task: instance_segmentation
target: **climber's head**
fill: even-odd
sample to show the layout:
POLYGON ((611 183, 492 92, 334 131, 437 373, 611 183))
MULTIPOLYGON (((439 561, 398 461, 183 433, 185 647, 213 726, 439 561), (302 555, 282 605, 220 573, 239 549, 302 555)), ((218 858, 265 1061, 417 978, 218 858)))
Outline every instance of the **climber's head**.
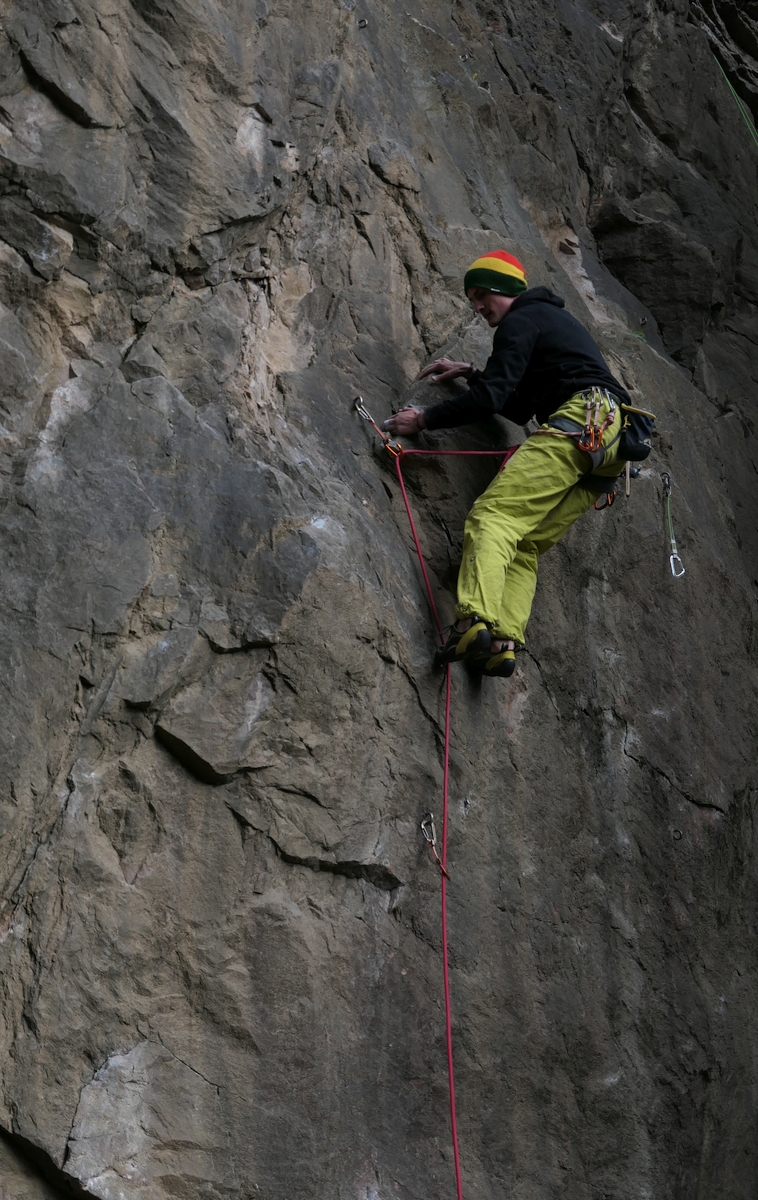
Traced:
POLYGON ((526 289, 527 283, 523 266, 518 259, 502 250, 496 250, 480 257, 471 264, 464 277, 464 290, 475 311, 483 317, 491 327, 497 325, 507 313, 516 297, 526 289))
POLYGON ((505 296, 484 288, 473 287, 469 289, 467 294, 475 313, 482 316, 491 328, 497 326, 509 311, 514 302, 515 298, 505 296))

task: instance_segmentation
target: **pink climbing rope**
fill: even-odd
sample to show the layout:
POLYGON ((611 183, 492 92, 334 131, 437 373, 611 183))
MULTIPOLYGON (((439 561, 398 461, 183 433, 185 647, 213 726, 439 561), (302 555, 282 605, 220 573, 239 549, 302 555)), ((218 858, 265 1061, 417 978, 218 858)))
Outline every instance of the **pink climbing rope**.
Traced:
MULTIPOLYGON (((463 1200, 455 1097, 447 920, 447 851, 448 833, 451 688, 450 663, 446 667, 446 691, 444 737, 442 850, 441 859, 437 858, 432 835, 426 838, 432 841, 432 848, 441 874, 441 923, 447 1059, 449 1086, 451 1132, 454 1154, 457 1200, 463 1200)), ((394 459, 396 472, 434 621, 440 640, 444 645, 444 637, 427 569, 402 474, 401 459, 406 456, 496 456, 502 458, 501 471, 518 447, 512 447, 504 451, 474 451, 406 449, 382 430, 365 407, 362 397, 357 396, 353 404, 359 415, 371 425, 381 438, 385 448, 394 459)))
MULTIPOLYGON (((449 1087, 450 1115, 457 1195, 457 1200, 463 1200, 455 1098, 452 1029, 452 1018, 449 967, 447 919, 447 858, 449 791, 449 769, 451 690, 450 663, 446 666, 443 774, 443 801, 441 871, 441 925, 447 1059, 449 1087)), ((401 467, 401 459, 408 455, 437 455, 498 456, 503 458, 503 467, 518 447, 513 447, 506 451, 449 451, 405 450, 401 447, 393 454, 397 476, 406 510, 434 621, 440 640, 444 644, 444 637, 427 569, 406 490, 401 467)))

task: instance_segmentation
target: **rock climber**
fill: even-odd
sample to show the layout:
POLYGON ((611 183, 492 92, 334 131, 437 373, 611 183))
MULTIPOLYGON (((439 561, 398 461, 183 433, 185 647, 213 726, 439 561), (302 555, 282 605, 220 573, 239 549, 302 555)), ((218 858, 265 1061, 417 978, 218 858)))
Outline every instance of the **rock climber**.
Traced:
POLYGON ((475 310, 495 332, 492 352, 482 372, 470 364, 439 357, 419 373, 437 385, 464 378, 469 388, 425 409, 407 406, 385 422, 385 429, 397 436, 467 424, 499 414, 523 426, 533 415, 541 426, 521 446, 474 504, 466 520, 455 612, 456 620, 435 660, 439 664, 464 661, 482 675, 508 677, 514 672, 516 648, 522 648, 536 585, 538 560, 604 492, 610 504, 622 468, 620 404, 630 405, 629 395, 612 374, 588 331, 565 308, 563 300, 545 287, 528 288, 524 268, 516 257, 500 249, 476 258, 464 276, 464 291, 475 310))

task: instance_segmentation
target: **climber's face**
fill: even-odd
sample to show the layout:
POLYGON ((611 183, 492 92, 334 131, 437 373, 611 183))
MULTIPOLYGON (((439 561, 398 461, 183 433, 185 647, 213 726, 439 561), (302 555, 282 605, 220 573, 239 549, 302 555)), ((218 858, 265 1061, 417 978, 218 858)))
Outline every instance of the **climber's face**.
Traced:
POLYGON ((496 327, 507 313, 514 302, 514 297, 507 297, 486 289, 477 287, 468 289, 467 295, 475 312, 483 317, 490 327, 496 327))

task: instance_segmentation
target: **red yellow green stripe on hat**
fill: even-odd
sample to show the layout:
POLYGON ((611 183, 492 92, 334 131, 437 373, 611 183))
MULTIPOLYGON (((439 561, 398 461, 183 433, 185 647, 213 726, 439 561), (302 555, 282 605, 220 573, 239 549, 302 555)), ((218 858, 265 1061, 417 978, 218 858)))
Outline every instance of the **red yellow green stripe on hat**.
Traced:
POLYGON ((475 260, 468 269, 464 277, 464 290, 467 294, 470 288, 483 288, 507 296, 516 296, 528 288, 524 268, 519 260, 507 252, 498 249, 484 255, 475 260))

